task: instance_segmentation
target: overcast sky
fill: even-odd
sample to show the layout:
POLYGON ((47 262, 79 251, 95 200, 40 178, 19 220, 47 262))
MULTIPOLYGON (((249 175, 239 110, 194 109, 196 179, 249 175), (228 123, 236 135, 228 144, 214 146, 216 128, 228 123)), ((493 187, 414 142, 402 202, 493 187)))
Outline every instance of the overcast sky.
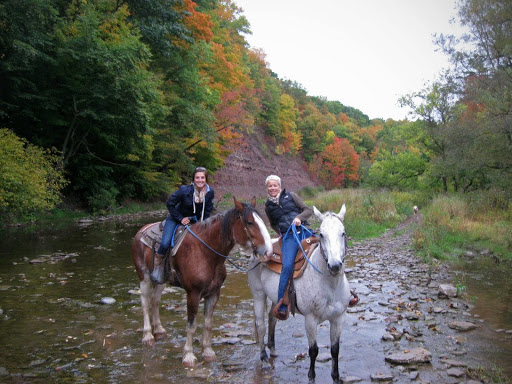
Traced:
POLYGON ((398 120, 407 117, 407 110, 399 107, 396 102, 400 96, 423 89, 427 82, 435 79, 442 69, 449 66, 448 58, 442 52, 437 52, 433 40, 433 33, 457 33, 457 26, 449 23, 456 14, 455 0, 233 0, 243 11, 251 26, 252 35, 245 36, 252 48, 261 48, 266 54, 270 69, 277 73, 280 78, 296 81, 304 87, 310 96, 322 96, 360 110, 371 118, 391 118, 398 120))

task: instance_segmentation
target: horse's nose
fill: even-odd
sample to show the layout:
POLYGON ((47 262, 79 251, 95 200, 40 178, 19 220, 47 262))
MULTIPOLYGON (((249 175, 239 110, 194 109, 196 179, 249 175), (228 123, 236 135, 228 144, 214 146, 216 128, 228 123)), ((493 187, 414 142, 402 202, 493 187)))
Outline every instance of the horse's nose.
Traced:
POLYGON ((332 275, 337 275, 341 272, 342 266, 342 264, 338 262, 331 264, 329 264, 329 270, 332 275))

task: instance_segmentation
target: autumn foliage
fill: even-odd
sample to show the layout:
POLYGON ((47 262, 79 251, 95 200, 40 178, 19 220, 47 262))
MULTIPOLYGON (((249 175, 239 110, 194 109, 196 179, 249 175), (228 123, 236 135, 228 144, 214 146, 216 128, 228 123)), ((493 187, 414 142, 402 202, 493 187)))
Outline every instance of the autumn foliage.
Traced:
POLYGON ((356 185, 359 178, 359 156, 347 139, 343 138, 335 137, 333 143, 326 146, 324 150, 316 155, 310 166, 310 169, 324 186, 329 189, 346 187, 356 185))

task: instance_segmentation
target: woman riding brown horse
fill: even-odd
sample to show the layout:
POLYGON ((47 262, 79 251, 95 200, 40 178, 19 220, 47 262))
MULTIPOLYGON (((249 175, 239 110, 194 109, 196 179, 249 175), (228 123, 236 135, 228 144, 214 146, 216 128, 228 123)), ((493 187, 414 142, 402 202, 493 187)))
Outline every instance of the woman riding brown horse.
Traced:
MULTIPOLYGON (((204 326, 202 342, 203 356, 204 360, 210 361, 215 359, 215 353, 211 347, 211 337, 213 312, 220 295, 220 289, 226 277, 225 261, 235 244, 247 247, 252 247, 254 254, 263 259, 271 256, 272 248, 270 236, 262 219, 254 208, 256 202, 253 198, 252 205, 242 203, 234 199, 234 208, 211 217, 207 220, 192 225, 171 261, 174 270, 181 286, 187 293, 187 336, 182 363, 187 366, 193 366, 197 360, 192 351, 192 338, 197 325, 196 320, 200 300, 204 298, 204 326)), ((159 303, 165 284, 153 283, 150 278, 153 250, 141 241, 142 231, 146 226, 135 235, 132 247, 132 258, 140 281, 142 310, 144 321, 142 344, 154 345, 156 340, 165 338, 167 334, 161 323, 159 313, 159 303)))

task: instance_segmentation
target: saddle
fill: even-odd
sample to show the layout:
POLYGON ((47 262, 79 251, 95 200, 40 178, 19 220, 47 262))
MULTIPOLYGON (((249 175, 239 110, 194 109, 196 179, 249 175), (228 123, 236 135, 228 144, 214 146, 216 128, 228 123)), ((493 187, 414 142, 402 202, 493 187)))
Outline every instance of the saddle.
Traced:
MULTIPOLYGON (((293 277, 295 279, 301 277, 307 265, 307 261, 304 255, 304 252, 308 258, 309 258, 318 245, 319 241, 318 237, 311 237, 301 241, 302 250, 299 247, 295 260, 294 264, 293 277)), ((282 269, 282 250, 281 252, 282 241, 280 238, 279 241, 273 244, 273 254, 268 261, 265 266, 269 269, 276 273, 280 274, 282 269)))
MULTIPOLYGON (((160 246, 163 230, 165 223, 165 219, 163 221, 147 225, 143 230, 141 236, 141 242, 153 250, 157 250, 160 246)), ((170 252, 170 256, 174 256, 179 248, 187 232, 185 226, 179 225, 176 229, 174 236, 174 245, 170 252)))

